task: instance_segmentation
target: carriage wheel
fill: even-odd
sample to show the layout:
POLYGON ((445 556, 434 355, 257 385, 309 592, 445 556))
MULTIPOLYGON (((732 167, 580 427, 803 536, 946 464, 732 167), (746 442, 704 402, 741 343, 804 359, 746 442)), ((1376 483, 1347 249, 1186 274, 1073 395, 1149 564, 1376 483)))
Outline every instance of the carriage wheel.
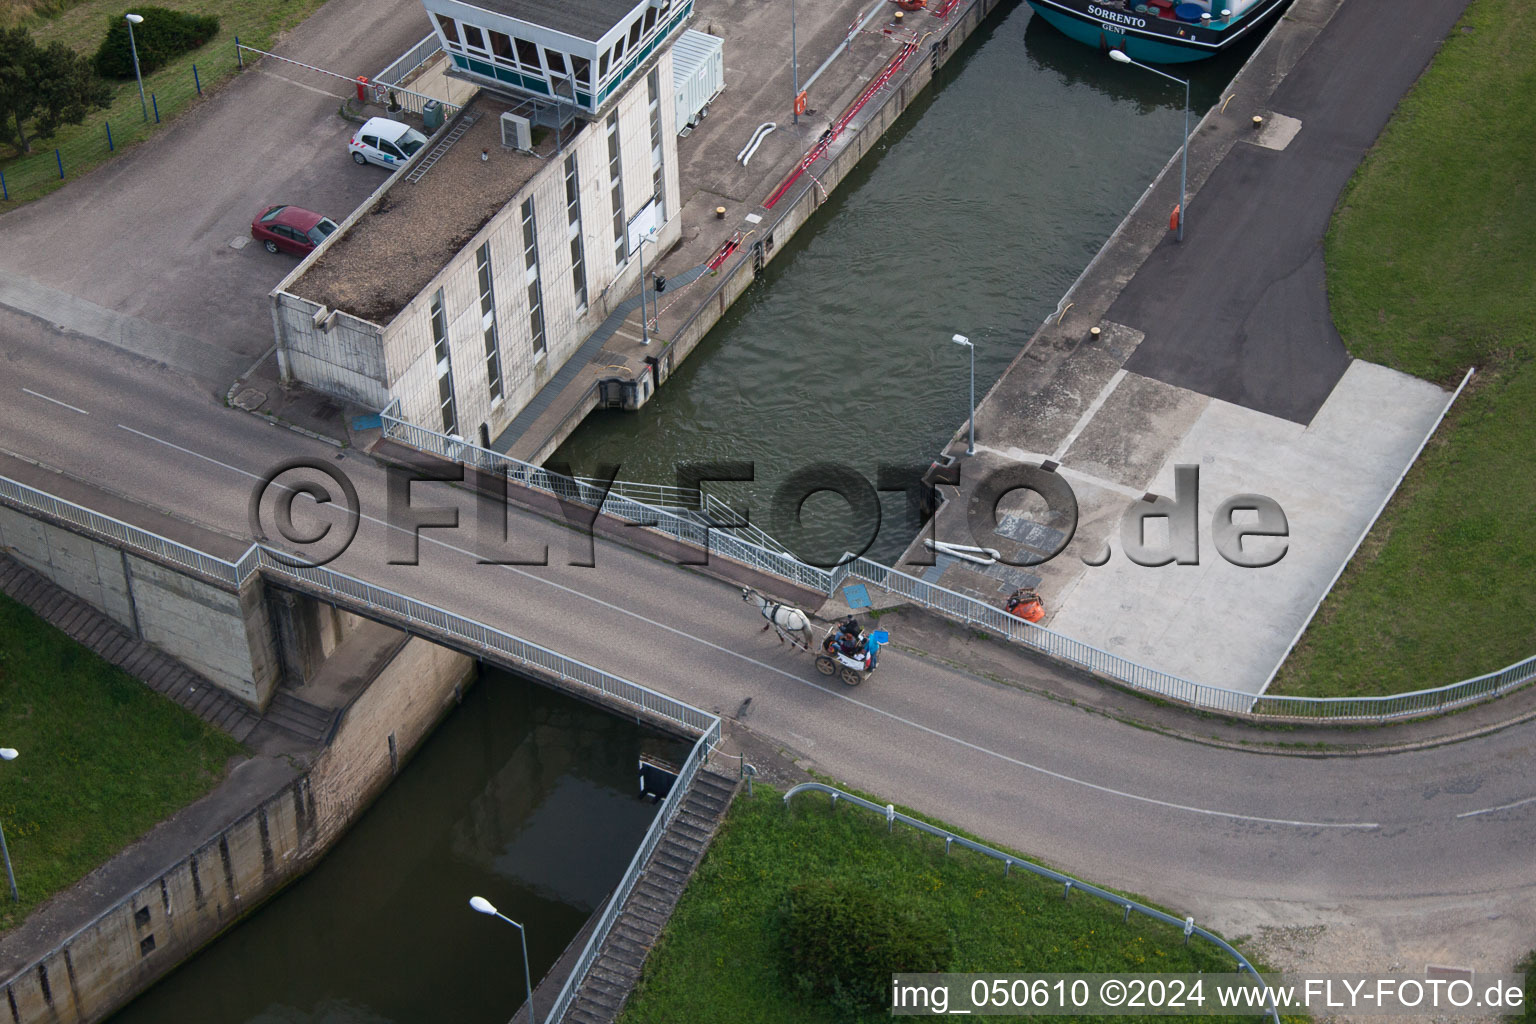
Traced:
POLYGON ((862 681, 863 677, 862 673, 854 669, 843 667, 840 673, 840 677, 843 682, 850 687, 859 685, 862 681))
POLYGON ((837 670, 837 666, 833 659, 824 655, 819 655, 816 659, 816 667, 821 674, 829 676, 833 675, 837 670))

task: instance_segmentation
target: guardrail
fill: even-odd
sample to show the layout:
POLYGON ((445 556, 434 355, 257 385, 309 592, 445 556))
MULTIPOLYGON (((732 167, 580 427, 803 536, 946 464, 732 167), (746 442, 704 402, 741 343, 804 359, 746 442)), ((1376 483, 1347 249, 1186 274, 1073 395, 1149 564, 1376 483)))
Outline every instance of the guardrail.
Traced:
POLYGON ((715 718, 712 731, 699 736, 661 809, 656 816, 609 901, 604 911, 554 1002, 553 1007, 545 1019, 546 1024, 558 1022, 574 1000, 583 979, 600 952, 602 944, 622 910, 625 901, 639 880, 646 862, 680 808, 688 788, 707 759, 710 747, 720 739, 720 721, 715 718))
MULTIPOLYGON (((811 790, 830 795, 834 808, 839 801, 846 801, 884 817, 891 828, 897 821, 925 833, 944 839, 946 855, 953 844, 1004 863, 1006 875, 1014 866, 1063 885, 1065 899, 1074 891, 1081 891, 1122 908, 1127 922, 1132 912, 1180 929, 1186 937, 1196 936, 1214 945, 1233 958, 1237 966, 1237 973, 1251 973, 1257 986, 1264 986, 1264 981, 1250 962, 1225 940, 1204 928, 1194 924, 1193 918, 1178 919, 1162 911, 1011 854, 1000 851, 921 820, 896 811, 893 805, 881 806, 873 802, 822 783, 810 782, 795 786, 784 794, 783 801, 786 809, 794 795, 811 790)), ((1271 999, 1266 1008, 1274 1024, 1280 1024, 1277 1009, 1271 999)))

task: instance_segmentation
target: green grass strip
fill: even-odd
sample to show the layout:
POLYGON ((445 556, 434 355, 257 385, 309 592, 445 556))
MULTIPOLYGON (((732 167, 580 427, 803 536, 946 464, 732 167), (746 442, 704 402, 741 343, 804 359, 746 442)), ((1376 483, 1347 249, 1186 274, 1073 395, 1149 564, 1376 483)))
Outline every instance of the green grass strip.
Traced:
POLYGON ((1536 45, 1536 8, 1523 0, 1476 0, 1406 99, 1343 195, 1326 243, 1330 298, 1334 320, 1350 353, 1449 386, 1474 364, 1480 371, 1414 469, 1280 674, 1271 692, 1325 696, 1387 694, 1437 686, 1482 674, 1536 654, 1536 532, 1529 527, 1536 502, 1536 252, 1536 188, 1530 172, 1531 139, 1536 138, 1536 66, 1527 56, 1536 45))
POLYGON ((21 900, 14 905, 0 876, 0 933, 18 925, 32 908, 71 885, 174 812, 206 793, 223 775, 228 760, 243 750, 236 742, 78 644, 15 601, 0 594, 0 746, 17 748, 20 757, 0 764, 0 825, 4 828, 21 900))
MULTIPOLYGON (((280 4, 263 0, 156 0, 156 5, 220 18, 219 32, 203 46, 170 62, 143 80, 146 100, 153 94, 162 123, 156 124, 153 108, 145 120, 136 81, 113 82, 116 94, 108 108, 90 113, 81 125, 63 125, 51 140, 32 140, 33 152, 24 154, 9 146, 0 146, 0 166, 11 201, 0 201, 0 213, 43 196, 161 130, 166 123, 205 98, 238 71, 235 36, 246 46, 268 49, 280 35, 301 23, 321 6, 324 0, 285 0, 280 4), (65 178, 58 174, 61 159, 65 178), (108 124, 113 148, 108 142, 108 124)), ((93 56, 107 32, 109 23, 125 11, 123 0, 83 0, 48 18, 31 17, 22 20, 41 44, 60 41, 88 57, 93 56)), ((231 112, 231 116, 265 117, 266 111, 231 112)), ((351 73, 372 75, 376 68, 363 68, 351 73)), ((63 4, 42 4, 40 10, 55 10, 63 4)))
MULTIPOLYGON (((776 918, 787 888, 812 878, 849 879, 872 884, 887 900, 932 910, 954 930, 956 955, 950 970, 961 972, 1118 972, 1233 971, 1235 966, 1227 955, 1198 940, 1185 947, 1181 931, 1134 915, 1126 925, 1120 909, 1085 894, 1063 899, 1062 887, 1017 869, 1006 878, 999 862, 958 848, 946 855, 942 841, 899 825, 889 834, 884 819, 846 804, 834 809, 824 794, 805 794, 786 810, 780 793, 761 783, 750 798, 743 789, 680 902, 621 1018, 622 1024, 690 1024, 707 1019, 740 1024, 816 1024, 847 1020, 819 1001, 799 998, 780 971, 776 918)), ((867 1015, 868 1022, 890 1020, 888 1012, 867 1015)))

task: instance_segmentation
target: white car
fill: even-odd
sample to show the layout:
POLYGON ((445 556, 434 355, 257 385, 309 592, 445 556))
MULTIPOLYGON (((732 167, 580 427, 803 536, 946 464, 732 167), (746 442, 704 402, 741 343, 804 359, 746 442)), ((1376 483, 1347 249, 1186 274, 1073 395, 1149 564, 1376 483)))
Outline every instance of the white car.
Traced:
POLYGON ((371 163, 395 170, 405 163, 426 144, 428 138, 406 124, 381 117, 374 117, 367 121, 351 138, 348 147, 354 161, 360 165, 371 163))

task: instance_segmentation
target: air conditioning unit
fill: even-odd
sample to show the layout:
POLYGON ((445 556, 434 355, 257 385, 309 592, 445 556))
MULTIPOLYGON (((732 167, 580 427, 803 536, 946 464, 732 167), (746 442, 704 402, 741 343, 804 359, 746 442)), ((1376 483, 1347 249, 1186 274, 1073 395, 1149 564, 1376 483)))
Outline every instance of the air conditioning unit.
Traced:
POLYGON ((502 147, 525 152, 532 152, 531 125, 528 119, 508 112, 501 114, 501 123, 502 147))

